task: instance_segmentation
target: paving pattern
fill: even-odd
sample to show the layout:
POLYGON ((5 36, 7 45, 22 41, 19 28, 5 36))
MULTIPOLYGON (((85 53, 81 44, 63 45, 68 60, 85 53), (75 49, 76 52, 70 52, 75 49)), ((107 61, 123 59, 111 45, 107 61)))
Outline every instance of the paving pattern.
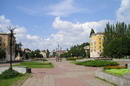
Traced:
POLYGON ((22 86, 113 86, 112 84, 105 82, 99 79, 95 78, 94 74, 95 70, 99 69, 100 68, 93 67, 89 67, 79 66, 66 61, 58 62, 57 62, 54 60, 48 60, 51 61, 55 66, 55 68, 49 69, 51 68, 46 69, 40 68, 36 69, 32 69, 32 77, 28 78, 22 86))

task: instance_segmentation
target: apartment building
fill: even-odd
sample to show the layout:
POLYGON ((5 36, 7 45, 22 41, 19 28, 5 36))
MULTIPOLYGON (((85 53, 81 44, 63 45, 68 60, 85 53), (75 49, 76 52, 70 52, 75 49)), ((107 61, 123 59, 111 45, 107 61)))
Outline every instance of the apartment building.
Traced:
MULTIPOLYGON (((6 61, 10 61, 10 34, 4 33, 0 33, 0 49, 4 50, 6 53, 6 61)), ((16 40, 15 42, 15 37, 12 38, 12 44, 13 42, 12 47, 12 61, 14 61, 15 57, 15 46, 16 40)))
POLYGON ((90 37, 90 57, 94 58, 101 57, 102 57, 103 47, 103 45, 104 33, 94 33, 96 34, 92 34, 90 37))

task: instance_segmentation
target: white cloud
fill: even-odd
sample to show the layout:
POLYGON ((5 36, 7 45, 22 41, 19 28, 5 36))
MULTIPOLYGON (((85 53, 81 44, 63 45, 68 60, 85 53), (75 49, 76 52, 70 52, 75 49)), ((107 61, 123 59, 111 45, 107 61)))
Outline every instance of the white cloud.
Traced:
POLYGON ((11 24, 10 20, 5 18, 5 16, 3 15, 1 16, 0 17, 0 33, 1 31, 4 32, 8 30, 7 27, 8 26, 12 25, 11 24))
POLYGON ((50 10, 51 11, 47 13, 47 14, 55 16, 68 16, 70 14, 77 13, 83 11, 83 9, 79 8, 76 7, 78 6, 74 6, 74 0, 63 0, 63 1, 49 7, 50 10))
POLYGON ((130 23, 130 0, 122 0, 121 3, 120 7, 117 11, 116 13, 117 17, 117 21, 126 22, 126 23, 130 23))
POLYGON ((59 2, 58 3, 47 6, 48 5, 44 5, 41 3, 37 5, 26 7, 20 7, 22 6, 18 7, 18 8, 27 14, 32 15, 38 16, 42 16, 46 14, 48 15, 57 16, 67 16, 74 13, 77 13, 85 11, 84 9, 80 8, 75 4, 74 0, 63 0, 59 2))
MULTIPOLYGON (((32 49, 48 49, 52 50, 56 48, 59 43, 63 48, 64 49, 71 46, 75 44, 80 44, 84 42, 89 41, 89 35, 91 28, 95 29, 97 31, 102 31, 105 25, 109 20, 103 20, 96 22, 87 22, 80 24, 82 23, 75 23, 67 21, 64 21, 59 18, 61 17, 56 17, 52 24, 52 26, 56 29, 58 29, 58 32, 56 34, 52 34, 50 37, 46 38, 42 38, 36 35, 31 35, 28 33, 26 28, 24 27, 16 26, 12 25, 10 20, 5 18, 6 17, 4 17, 3 21, 2 19, 0 24, 3 28, 3 23, 5 24, 5 27, 9 27, 7 26, 9 25, 13 27, 17 27, 17 29, 15 29, 16 36, 16 40, 19 42, 22 42, 23 45, 26 49, 26 47, 32 49), (7 20, 9 20, 9 22, 4 23, 7 20)), ((0 20, 1 18, 2 17, 3 19, 3 16, 1 16, 0 15, 0 20)), ((4 27, 3 29, 5 29, 4 27)))
POLYGON ((89 41, 89 35, 91 28, 95 29, 97 31, 103 31, 104 27, 105 27, 106 23, 111 22, 110 20, 103 20, 96 22, 86 22, 81 24, 79 23, 73 23, 68 21, 64 21, 59 18, 61 17, 56 17, 52 25, 54 25, 52 26, 60 31, 56 34, 54 34, 52 35, 53 39, 56 39, 53 41, 57 41, 58 38, 59 43, 63 43, 61 44, 69 46, 76 44, 82 43, 88 41, 89 41))
MULTIPOLYGON (((107 22, 113 23, 113 21, 111 20, 104 20, 96 21, 81 23, 80 22, 74 23, 69 21, 61 20, 61 18, 60 17, 56 17, 52 23, 52 26, 59 31, 55 34, 51 34, 50 37, 46 38, 42 38, 36 35, 32 35, 28 33, 26 28, 25 27, 17 26, 16 25, 17 29, 15 30, 16 34, 17 41, 21 41, 25 48, 26 47, 27 47, 31 49, 47 49, 47 48, 51 50, 55 49, 59 43, 62 47, 63 45, 63 49, 71 46, 77 44, 81 44, 81 43, 89 41, 89 34, 92 27, 96 32, 101 32, 103 31, 105 26, 107 22)), ((51 8, 52 15, 54 13, 56 15, 62 15, 63 16, 71 14, 71 12, 69 13, 73 8, 74 10, 73 4, 73 0, 64 0, 64 1, 56 5, 54 5, 54 8, 51 8), (65 5, 65 4, 69 4, 67 8, 65 5), (63 10, 69 10, 64 13, 64 11, 63 10), (61 5, 61 8, 59 8, 57 7, 61 5), (58 13, 56 14, 56 12, 59 12, 59 14, 58 13), (62 13, 63 11, 63 15, 62 13)), ((122 0, 120 8, 118 9, 116 13, 118 22, 119 21, 123 21, 129 23, 130 23, 130 4, 130 0, 122 0)), ((3 30, 7 31, 7 26, 10 26, 15 27, 15 25, 12 25, 10 20, 5 18, 5 16, 0 16, 0 30, 3 30)))
POLYGON ((33 36, 29 34, 25 36, 27 37, 27 38, 31 40, 39 40, 39 37, 37 36, 33 36))

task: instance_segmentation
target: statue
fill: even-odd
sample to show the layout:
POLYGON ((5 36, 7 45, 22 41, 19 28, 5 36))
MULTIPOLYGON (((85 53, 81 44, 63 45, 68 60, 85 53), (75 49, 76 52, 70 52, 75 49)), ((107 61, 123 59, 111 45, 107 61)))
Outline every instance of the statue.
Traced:
POLYGON ((18 53, 18 56, 14 59, 17 60, 21 60, 23 58, 20 57, 20 53, 18 53))

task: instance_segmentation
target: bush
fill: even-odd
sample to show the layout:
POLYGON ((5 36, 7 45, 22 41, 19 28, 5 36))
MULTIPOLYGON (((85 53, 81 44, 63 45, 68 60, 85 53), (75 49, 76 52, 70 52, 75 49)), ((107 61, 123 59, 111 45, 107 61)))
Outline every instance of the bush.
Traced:
POLYGON ((16 77, 21 75, 23 75, 18 72, 14 70, 9 69, 5 71, 1 74, 0 75, 0 79, 8 79, 16 77))
POLYGON ((98 67, 111 66, 115 66, 120 65, 116 62, 112 61, 108 61, 96 60, 88 60, 90 61, 77 62, 74 64, 87 66, 94 67, 98 67))
POLYGON ((75 62, 76 65, 83 65, 87 63, 89 61, 83 61, 79 62, 75 62))

